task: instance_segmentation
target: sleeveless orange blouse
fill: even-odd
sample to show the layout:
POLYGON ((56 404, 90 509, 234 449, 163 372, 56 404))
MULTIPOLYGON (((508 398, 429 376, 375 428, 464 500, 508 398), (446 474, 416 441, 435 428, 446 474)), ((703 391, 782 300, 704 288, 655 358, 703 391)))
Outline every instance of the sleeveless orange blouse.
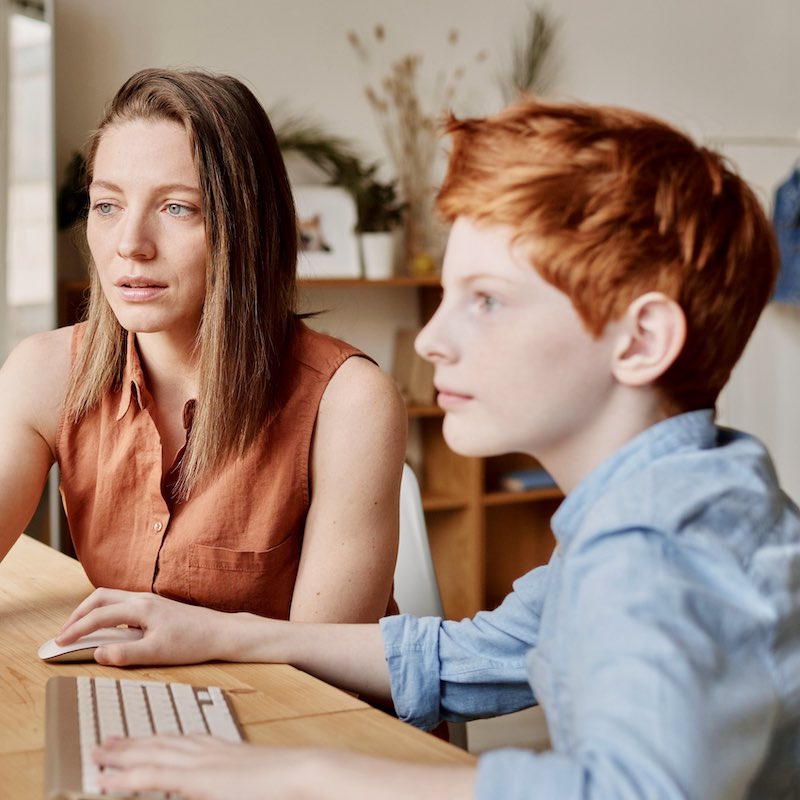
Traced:
MULTIPOLYGON (((284 400, 276 415, 242 458, 235 459, 184 502, 175 502, 163 480, 161 439, 148 410, 152 401, 145 384, 133 333, 128 336, 127 360, 123 384, 76 424, 61 414, 55 452, 61 475, 61 493, 76 553, 93 585, 154 593, 224 611, 246 611, 275 618, 288 619, 310 499, 309 464, 312 436, 320 400, 331 377, 347 358, 364 355, 356 348, 299 324, 284 371, 284 400)), ((184 407, 184 424, 190 436, 194 400, 184 407)), ((73 353, 77 352, 84 326, 75 326, 73 353)))

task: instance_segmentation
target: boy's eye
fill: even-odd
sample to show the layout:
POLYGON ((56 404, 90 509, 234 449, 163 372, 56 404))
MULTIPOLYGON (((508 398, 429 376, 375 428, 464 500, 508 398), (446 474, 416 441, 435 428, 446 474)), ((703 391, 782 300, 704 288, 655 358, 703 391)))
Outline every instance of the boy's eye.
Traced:
POLYGON ((494 297, 488 294, 480 293, 476 297, 476 302, 479 308, 484 311, 492 311, 498 304, 498 300, 494 297))

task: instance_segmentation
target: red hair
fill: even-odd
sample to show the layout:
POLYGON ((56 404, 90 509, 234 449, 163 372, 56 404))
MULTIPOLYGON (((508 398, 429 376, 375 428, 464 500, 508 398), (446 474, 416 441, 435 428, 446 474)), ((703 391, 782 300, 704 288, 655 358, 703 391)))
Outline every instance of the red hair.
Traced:
POLYGON ((486 224, 510 226, 540 275, 568 296, 590 332, 598 336, 608 322, 620 317, 635 298, 650 290, 662 292, 680 304, 687 321, 687 338, 682 353, 657 383, 671 412, 713 406, 770 296, 777 273, 778 255, 771 225, 753 192, 719 155, 694 144, 689 138, 658 119, 624 109, 573 104, 564 105, 525 100, 490 118, 457 120, 451 117, 445 126, 453 141, 448 171, 437 200, 438 212, 449 222, 461 215, 486 224))

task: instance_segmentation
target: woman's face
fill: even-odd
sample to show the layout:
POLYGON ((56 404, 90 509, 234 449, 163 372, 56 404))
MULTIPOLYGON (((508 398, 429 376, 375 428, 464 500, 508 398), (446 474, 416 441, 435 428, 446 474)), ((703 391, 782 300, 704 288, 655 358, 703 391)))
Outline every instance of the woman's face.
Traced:
POLYGON ((194 341, 204 305, 207 247, 198 172, 194 162, 189 137, 181 125, 168 121, 136 120, 112 125, 104 131, 95 154, 87 229, 88 242, 104 294, 122 327, 128 330, 143 333, 164 333, 177 340, 194 341))

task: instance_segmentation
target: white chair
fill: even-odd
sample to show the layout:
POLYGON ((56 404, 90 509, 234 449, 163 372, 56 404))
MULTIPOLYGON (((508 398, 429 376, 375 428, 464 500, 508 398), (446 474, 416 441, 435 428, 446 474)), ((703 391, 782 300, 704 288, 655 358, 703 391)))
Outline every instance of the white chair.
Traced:
MULTIPOLYGON (((408 613, 417 616, 444 616, 443 608, 429 543, 418 481, 410 465, 404 464, 400 495, 400 529, 397 562, 394 577, 394 596, 401 613, 408 613)), ((450 742, 467 750, 466 724, 461 723, 448 723, 450 742)))
POLYGON ((443 608, 430 548, 418 481, 410 465, 404 464, 400 494, 400 529, 397 561, 394 578, 394 595, 401 612, 421 616, 443 616, 443 608))

